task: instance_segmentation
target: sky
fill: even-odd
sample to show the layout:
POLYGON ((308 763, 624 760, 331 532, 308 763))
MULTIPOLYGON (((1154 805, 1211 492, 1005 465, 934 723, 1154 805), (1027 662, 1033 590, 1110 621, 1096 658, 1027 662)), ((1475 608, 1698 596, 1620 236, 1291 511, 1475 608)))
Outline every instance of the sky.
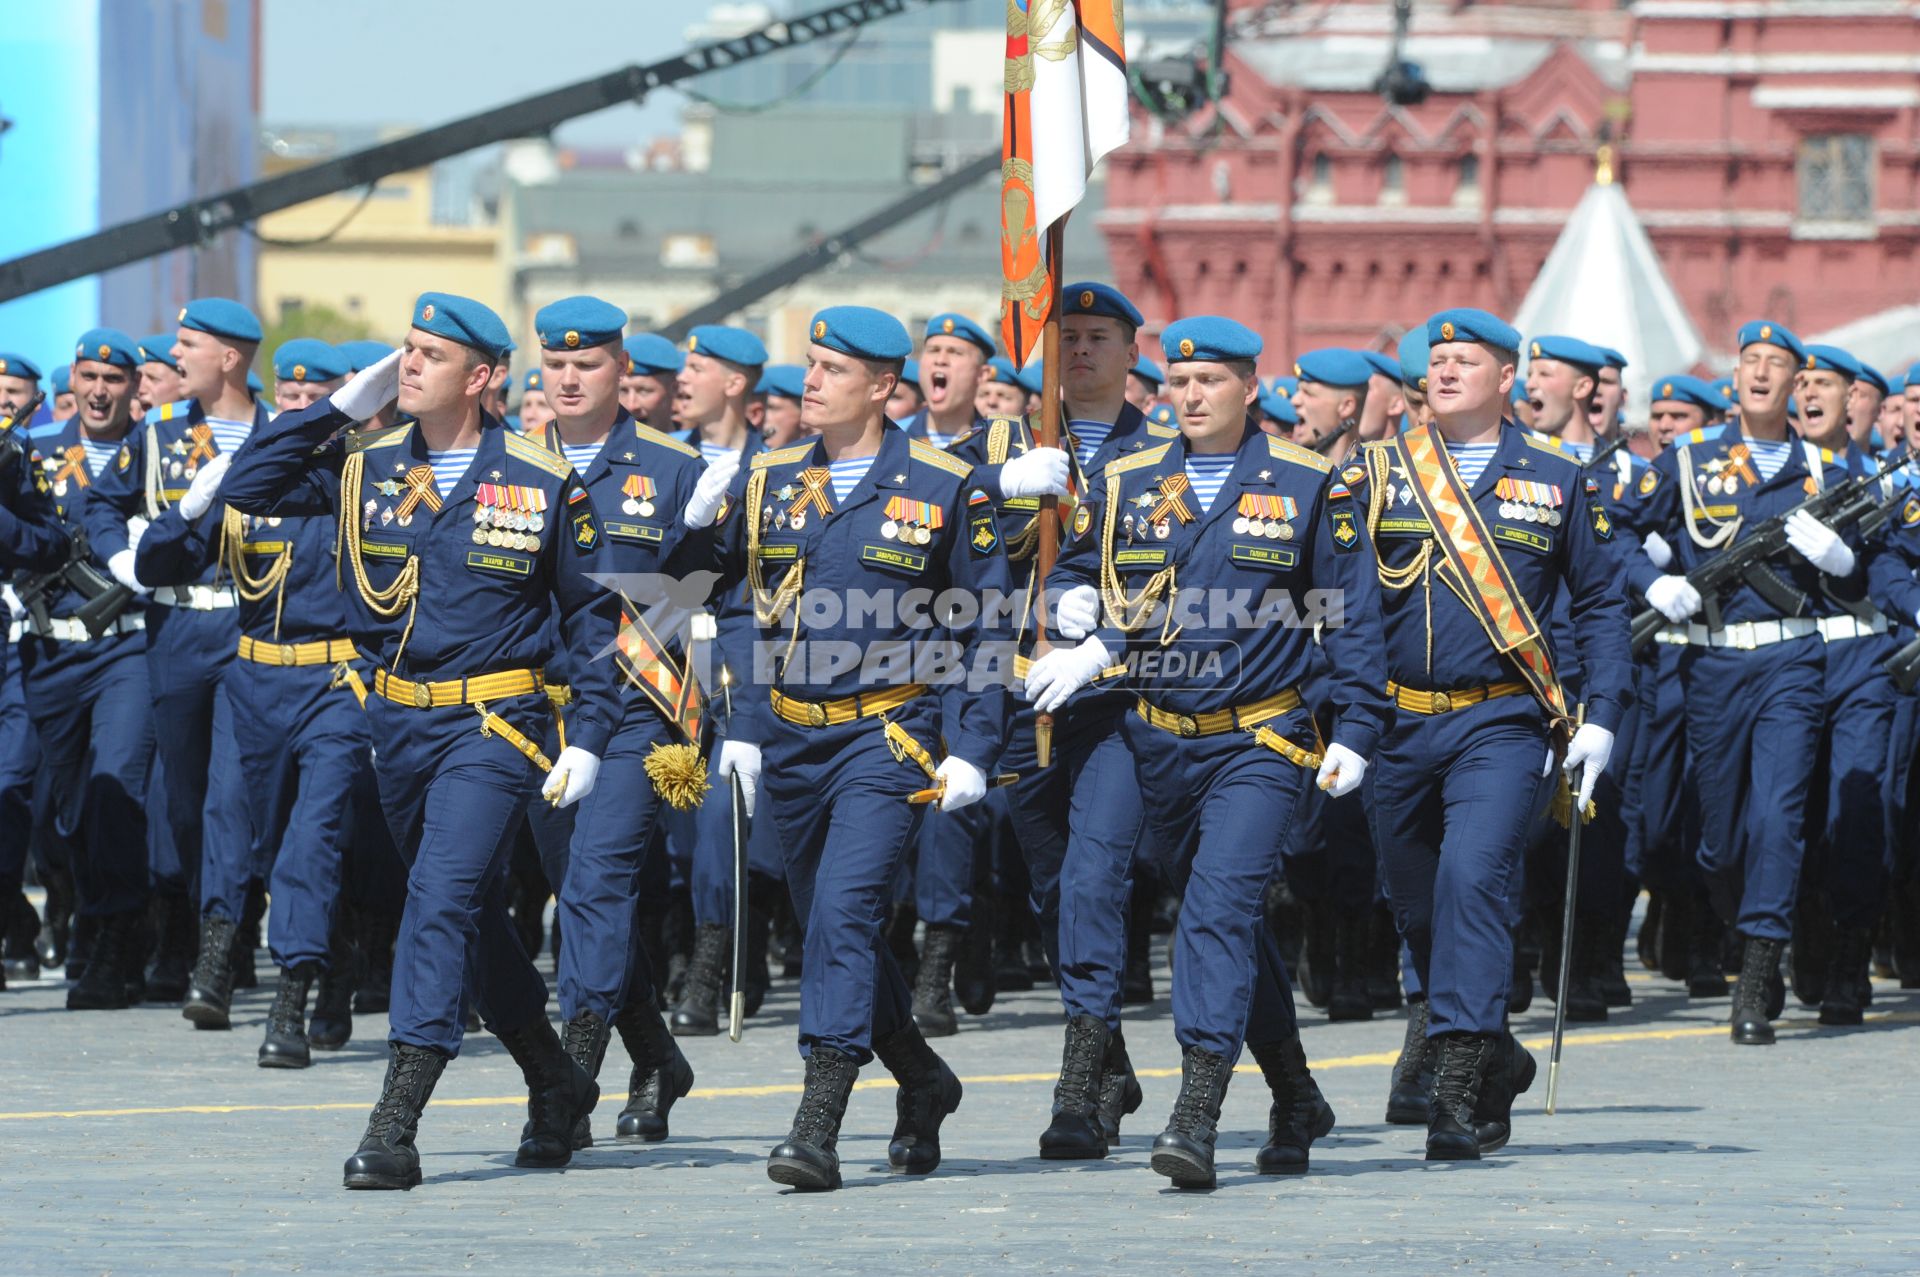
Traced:
MULTIPOLYGON (((609 0, 583 7, 543 0, 263 0, 261 119, 265 125, 431 125, 624 66, 668 57, 686 47, 685 29, 713 8, 712 0, 609 0)), ((559 141, 580 147, 620 147, 675 131, 683 97, 663 90, 641 107, 622 106, 580 118, 557 131, 559 141)))

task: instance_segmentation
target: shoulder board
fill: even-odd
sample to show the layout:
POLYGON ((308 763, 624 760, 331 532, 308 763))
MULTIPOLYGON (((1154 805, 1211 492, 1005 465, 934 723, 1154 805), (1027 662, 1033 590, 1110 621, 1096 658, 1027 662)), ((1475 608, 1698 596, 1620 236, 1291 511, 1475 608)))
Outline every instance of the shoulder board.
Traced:
POLYGON ((909 440, 910 456, 913 460, 936 467, 961 478, 969 476, 974 468, 969 463, 953 457, 932 444, 918 438, 909 440))
POLYGON ((1830 464, 1837 464, 1837 459, 1835 454, 1831 449, 1823 448, 1820 450, 1823 461, 1830 464))
POLYGON ((636 437, 640 440, 694 459, 699 459, 702 455, 698 448, 643 423, 635 422, 636 437))
POLYGON ((159 405, 149 410, 145 419, 148 424, 158 424, 175 420, 186 421, 192 417, 196 402, 193 398, 159 405))
POLYGON ((754 455, 750 461, 750 468, 758 470, 800 462, 810 454, 814 445, 810 442, 798 444, 775 450, 765 451, 754 455))
POLYGON ((574 469, 564 456, 554 453, 541 444, 533 442, 519 435, 508 433, 505 437, 506 452, 509 456, 527 463, 557 478, 566 478, 574 469))
POLYGON ((1134 470, 1158 464, 1170 450, 1171 443, 1145 449, 1136 453, 1110 461, 1105 468, 1105 474, 1109 477, 1125 474, 1134 470))
POLYGON ((1691 444, 1697 444, 1705 442, 1707 438, 1707 431, 1703 428, 1696 428, 1688 433, 1684 441, 1691 444))
POLYGON ((970 427, 954 438, 949 447, 957 448, 969 441, 979 432, 978 427, 970 427))
POLYGON ((1552 437, 1529 431, 1524 436, 1526 443, 1537 449, 1555 455, 1571 459, 1572 454, 1566 452, 1559 440, 1552 437))
POLYGON ((1172 440, 1180 434, 1178 427, 1161 425, 1156 423, 1148 422, 1146 426, 1146 434, 1152 437, 1172 440))
POLYGON ((1267 438, 1270 454, 1274 459, 1289 461, 1324 474, 1333 469, 1332 462, 1322 455, 1280 437, 1271 435, 1267 438))
POLYGON ((346 449, 350 453, 394 446, 404 440, 412 427, 412 422, 372 431, 349 431, 344 437, 346 449))

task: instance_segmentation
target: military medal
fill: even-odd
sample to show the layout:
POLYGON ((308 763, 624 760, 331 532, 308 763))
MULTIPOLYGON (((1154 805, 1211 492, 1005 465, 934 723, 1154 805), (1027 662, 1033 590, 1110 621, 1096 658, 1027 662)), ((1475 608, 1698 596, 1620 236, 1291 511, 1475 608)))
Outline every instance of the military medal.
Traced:
POLYGON ((789 524, 796 531, 804 530, 806 518, 805 512, 794 512, 789 517, 789 524))
POLYGON ((391 507, 380 510, 380 521, 383 526, 391 524, 394 519, 394 513, 391 507))
POLYGON ((1169 538, 1170 534, 1170 525, 1165 521, 1153 523, 1153 533, 1156 539, 1165 540, 1169 538))
POLYGON ((925 546, 931 543, 933 530, 944 525, 944 508, 934 503, 902 497, 893 497, 888 499, 885 509, 886 522, 882 529, 883 535, 896 536, 904 543, 925 546), (885 531, 891 525, 895 531, 891 535, 885 531))
POLYGON ((884 539, 895 539, 898 529, 897 525, 893 520, 887 519, 881 526, 881 534, 884 539))
POLYGON ((1294 498, 1275 494, 1243 493, 1239 498, 1237 512, 1241 517, 1235 520, 1234 531, 1240 532, 1244 523, 1246 533, 1265 539, 1286 539, 1291 537, 1292 531, 1287 521, 1298 517, 1298 505, 1294 498))
POLYGON ((1248 533, 1250 529, 1248 520, 1244 517, 1236 517, 1231 526, 1234 533, 1242 535, 1248 533))
POLYGON ((625 514, 651 518, 655 509, 652 498, 657 492, 653 481, 649 476, 634 474, 626 477, 621 487, 626 497, 621 507, 625 514))

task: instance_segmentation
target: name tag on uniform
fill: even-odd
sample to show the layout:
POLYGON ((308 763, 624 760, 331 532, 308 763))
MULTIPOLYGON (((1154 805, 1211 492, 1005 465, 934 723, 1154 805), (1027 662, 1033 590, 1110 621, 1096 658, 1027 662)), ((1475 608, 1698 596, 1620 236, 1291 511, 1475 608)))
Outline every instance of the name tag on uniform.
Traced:
POLYGON ((187 493, 187 488, 168 488, 161 491, 161 497, 169 503, 178 503, 187 493))
POLYGON ((1397 516, 1384 516, 1379 520, 1378 529, 1379 534, 1388 535, 1394 534, 1428 536, 1432 535, 1432 528, 1426 519, 1417 517, 1397 516))
POLYGON ((1007 498, 1002 504, 1006 509, 1021 511, 1037 511, 1040 507, 1040 498, 1036 497, 1007 498))
POLYGON ((1737 517, 1739 513, 1739 506, 1730 504, 1695 507, 1692 511, 1694 520, 1711 519, 1722 520, 1737 517))
POLYGON ((245 553, 256 555, 277 555, 286 549, 286 541, 258 541, 245 543, 242 548, 245 553))
POLYGON ((1117 551, 1113 560, 1116 566, 1122 567, 1133 566, 1156 567, 1164 566, 1168 552, 1163 548, 1130 548, 1117 551))
POLYGON ((861 561, 916 571, 923 571, 927 565, 927 556, 891 547, 869 546, 862 546, 861 561))
POLYGON ((799 546, 792 544, 763 544, 758 547, 757 554, 759 559, 763 560, 784 561, 797 559, 799 546))
POLYGON ((380 557, 405 558, 410 554, 410 547, 403 543, 388 543, 361 539, 361 551, 363 556, 380 557))
POLYGON ((662 541, 662 531, 659 527, 650 525, 624 522, 604 521, 602 525, 604 531, 610 537, 658 543, 662 541))
POLYGON ((1235 543, 1231 546, 1230 557, 1234 562, 1274 568, 1291 568, 1297 563, 1297 552, 1289 547, 1277 547, 1261 545, 1248 545, 1235 543))
POLYGON ((523 576, 530 575, 532 567, 532 559, 514 555, 498 554, 476 551, 469 551, 467 558, 468 567, 510 573, 523 576))
POLYGON ((1493 531, 1495 540, 1519 546, 1539 554, 1549 554, 1552 549, 1552 543, 1548 538, 1534 531, 1496 524, 1493 531))

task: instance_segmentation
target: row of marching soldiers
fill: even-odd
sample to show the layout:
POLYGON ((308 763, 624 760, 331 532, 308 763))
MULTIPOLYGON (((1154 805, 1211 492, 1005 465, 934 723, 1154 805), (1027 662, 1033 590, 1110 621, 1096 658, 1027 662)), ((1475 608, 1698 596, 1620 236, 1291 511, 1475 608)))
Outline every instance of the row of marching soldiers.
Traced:
MULTIPOLYGON (((1063 294, 1061 448, 1039 443, 1035 369, 1015 370, 965 315, 935 316, 918 350, 895 318, 853 306, 815 317, 805 366, 777 367, 744 329, 701 327, 679 351, 592 297, 545 307, 519 422, 505 424, 510 338, 497 316, 469 298, 423 294, 400 351, 293 342, 275 353, 277 416, 247 388, 261 328, 237 302, 191 302, 167 348, 100 328, 75 344, 75 414, 32 436, 6 492, 28 744, 7 751, 32 803, 36 867, 72 901, 7 932, 84 950, 70 1007, 177 997, 196 1026, 225 1027, 261 904, 280 980, 259 1060, 294 1068, 345 1039, 353 978, 390 1019, 389 1075, 344 1182, 365 1189, 417 1184, 419 1115, 466 1032, 483 1021, 520 1064, 530 1093, 520 1164, 561 1166, 590 1141, 602 1057, 617 1032, 634 1063, 618 1135, 658 1140, 694 1073, 674 1037, 716 1034, 726 968, 757 1002, 773 947, 800 981, 805 1094, 768 1174, 799 1189, 840 1184, 836 1140, 857 1070, 876 1055, 899 1083, 891 1170, 930 1172, 962 1084, 929 1045, 1001 988, 1052 979, 1067 1012, 1062 1067, 1042 1156, 1101 1158, 1143 1098, 1121 1030, 1122 1005, 1147 996, 1145 936, 1168 928, 1182 1087, 1151 1164, 1183 1187, 1211 1185, 1219 1105, 1243 1048, 1273 1093, 1262 1172, 1297 1173, 1334 1122, 1301 1051, 1289 971, 1338 1019, 1409 1003, 1388 1120, 1426 1124, 1428 1158, 1475 1158, 1501 1148, 1536 1065, 1506 1027, 1540 976, 1553 991, 1565 826, 1587 825, 1566 1010, 1590 1021, 1629 996, 1619 960, 1638 887, 1655 892, 1642 952, 1704 996, 1732 994, 1735 1041, 1771 1042, 1788 939, 1796 987, 1832 1023, 1858 1023, 1914 729, 1882 661, 1915 611, 1900 394, 1860 362, 1763 320, 1743 328, 1730 392, 1678 375, 1655 384, 1651 432, 1622 419, 1619 356, 1568 336, 1522 336, 1484 311, 1446 310, 1408 334, 1396 358, 1323 349, 1263 384, 1259 336, 1217 316, 1176 321, 1160 337, 1165 370, 1139 357, 1140 313, 1112 287, 1077 283, 1063 294), (882 591, 1039 592, 1045 603, 1004 617, 817 611, 808 601, 882 591), (1847 434, 1861 386, 1879 386, 1884 466, 1847 434), (533 965, 551 892, 561 1032, 533 965), (1725 582, 1712 567, 1749 537, 1771 538, 1762 567, 1725 582), (1035 549, 1056 502, 1062 546, 1044 582, 1035 549), (63 558, 24 552, 33 522, 59 533, 63 558), (931 648, 978 677, 932 677, 931 648), (758 816, 735 832, 726 790, 758 816)), ((9 416, 30 420, 38 367, 0 355, 9 416)), ((0 900, 17 897, 26 838, 0 849, 0 900)))

